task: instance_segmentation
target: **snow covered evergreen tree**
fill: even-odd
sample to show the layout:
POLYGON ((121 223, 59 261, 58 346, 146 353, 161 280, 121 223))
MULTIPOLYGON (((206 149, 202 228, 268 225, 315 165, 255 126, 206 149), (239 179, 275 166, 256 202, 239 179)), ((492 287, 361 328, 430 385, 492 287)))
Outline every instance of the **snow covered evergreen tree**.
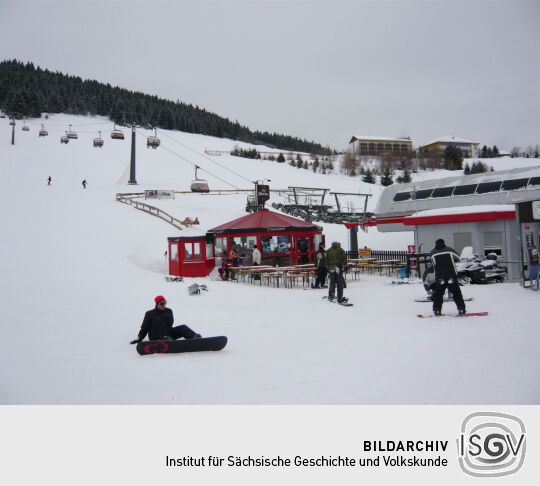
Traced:
POLYGON ((376 178, 372 171, 368 168, 365 173, 366 174, 362 177, 362 181, 367 183, 374 184, 376 183, 376 178))
POLYGON ((383 172, 383 174, 381 177, 380 182, 382 186, 388 186, 393 184, 393 173, 389 167, 386 167, 383 172))

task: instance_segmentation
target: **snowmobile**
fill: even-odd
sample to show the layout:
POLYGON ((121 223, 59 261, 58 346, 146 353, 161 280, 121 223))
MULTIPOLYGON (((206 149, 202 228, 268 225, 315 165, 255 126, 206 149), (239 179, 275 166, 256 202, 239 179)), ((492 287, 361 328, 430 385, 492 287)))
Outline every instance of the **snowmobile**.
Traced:
POLYGON ((498 255, 495 253, 488 253, 485 258, 480 257, 472 252, 472 247, 465 247, 462 252, 461 256, 461 260, 456 266, 458 274, 458 280, 460 284, 464 284, 468 283, 475 284, 481 284, 502 282, 507 278, 508 270, 505 266, 499 265, 498 260, 498 255))

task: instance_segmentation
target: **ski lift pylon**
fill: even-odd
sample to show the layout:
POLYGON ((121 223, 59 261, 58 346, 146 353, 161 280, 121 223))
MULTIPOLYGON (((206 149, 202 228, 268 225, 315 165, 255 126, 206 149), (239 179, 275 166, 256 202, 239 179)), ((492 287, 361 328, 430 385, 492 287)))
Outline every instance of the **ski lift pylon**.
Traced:
POLYGON ((197 177, 197 172, 200 167, 196 165, 195 166, 195 178, 191 183, 191 191, 194 192, 203 193, 207 193, 209 192, 209 188, 208 183, 206 180, 200 179, 197 177))

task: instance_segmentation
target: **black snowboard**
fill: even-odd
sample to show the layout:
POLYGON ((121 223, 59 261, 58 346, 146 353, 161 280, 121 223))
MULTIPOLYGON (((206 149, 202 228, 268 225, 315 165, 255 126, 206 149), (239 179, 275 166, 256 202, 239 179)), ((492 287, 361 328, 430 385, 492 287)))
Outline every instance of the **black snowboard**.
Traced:
POLYGON ((140 355, 144 355, 160 353, 162 354, 169 353, 178 353, 204 351, 218 351, 224 348, 227 343, 227 337, 223 336, 218 336, 214 337, 210 337, 185 340, 184 339, 167 341, 163 340, 155 341, 143 341, 137 344, 136 349, 140 355))
MULTIPOLYGON (((332 301, 329 301, 329 302, 338 304, 342 306, 349 307, 349 306, 353 306, 353 304, 348 302, 349 301, 343 302, 338 302, 337 298, 332 301)), ((323 296, 322 299, 328 299, 328 296, 323 296)))

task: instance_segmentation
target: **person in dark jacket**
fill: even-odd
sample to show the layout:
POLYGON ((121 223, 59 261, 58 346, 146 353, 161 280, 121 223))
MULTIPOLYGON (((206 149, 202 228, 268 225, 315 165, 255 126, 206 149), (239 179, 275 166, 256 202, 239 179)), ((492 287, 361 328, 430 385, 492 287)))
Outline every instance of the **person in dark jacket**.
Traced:
POLYGON ((166 307, 167 301, 163 296, 159 295, 154 298, 155 308, 146 312, 137 339, 131 342, 131 344, 136 344, 144 340, 147 334, 150 340, 175 340, 181 338, 190 339, 199 338, 202 336, 196 333, 186 325, 182 325, 173 327, 174 319, 172 310, 166 307))
POLYGON ((447 288, 452 294, 459 313, 461 315, 466 313, 465 305, 460 287, 457 278, 457 273, 455 263, 459 262, 459 257, 455 250, 446 246, 444 240, 438 239, 435 244, 435 248, 431 251, 431 259, 435 272, 435 280, 434 289, 432 298, 433 302, 433 311, 435 315, 441 315, 444 294, 447 288))
POLYGON ((317 267, 317 271, 316 280, 312 287, 313 288, 326 288, 325 282, 328 271, 326 265, 326 252, 324 248, 324 244, 320 242, 319 248, 315 256, 315 264, 317 267))
POLYGON ((337 285, 337 297, 339 303, 344 303, 348 301, 347 297, 343 297, 344 279, 343 273, 347 262, 346 252, 341 247, 340 242, 333 242, 331 247, 328 251, 326 257, 326 264, 328 269, 329 281, 329 291, 328 298, 331 302, 335 300, 335 290, 337 285))

